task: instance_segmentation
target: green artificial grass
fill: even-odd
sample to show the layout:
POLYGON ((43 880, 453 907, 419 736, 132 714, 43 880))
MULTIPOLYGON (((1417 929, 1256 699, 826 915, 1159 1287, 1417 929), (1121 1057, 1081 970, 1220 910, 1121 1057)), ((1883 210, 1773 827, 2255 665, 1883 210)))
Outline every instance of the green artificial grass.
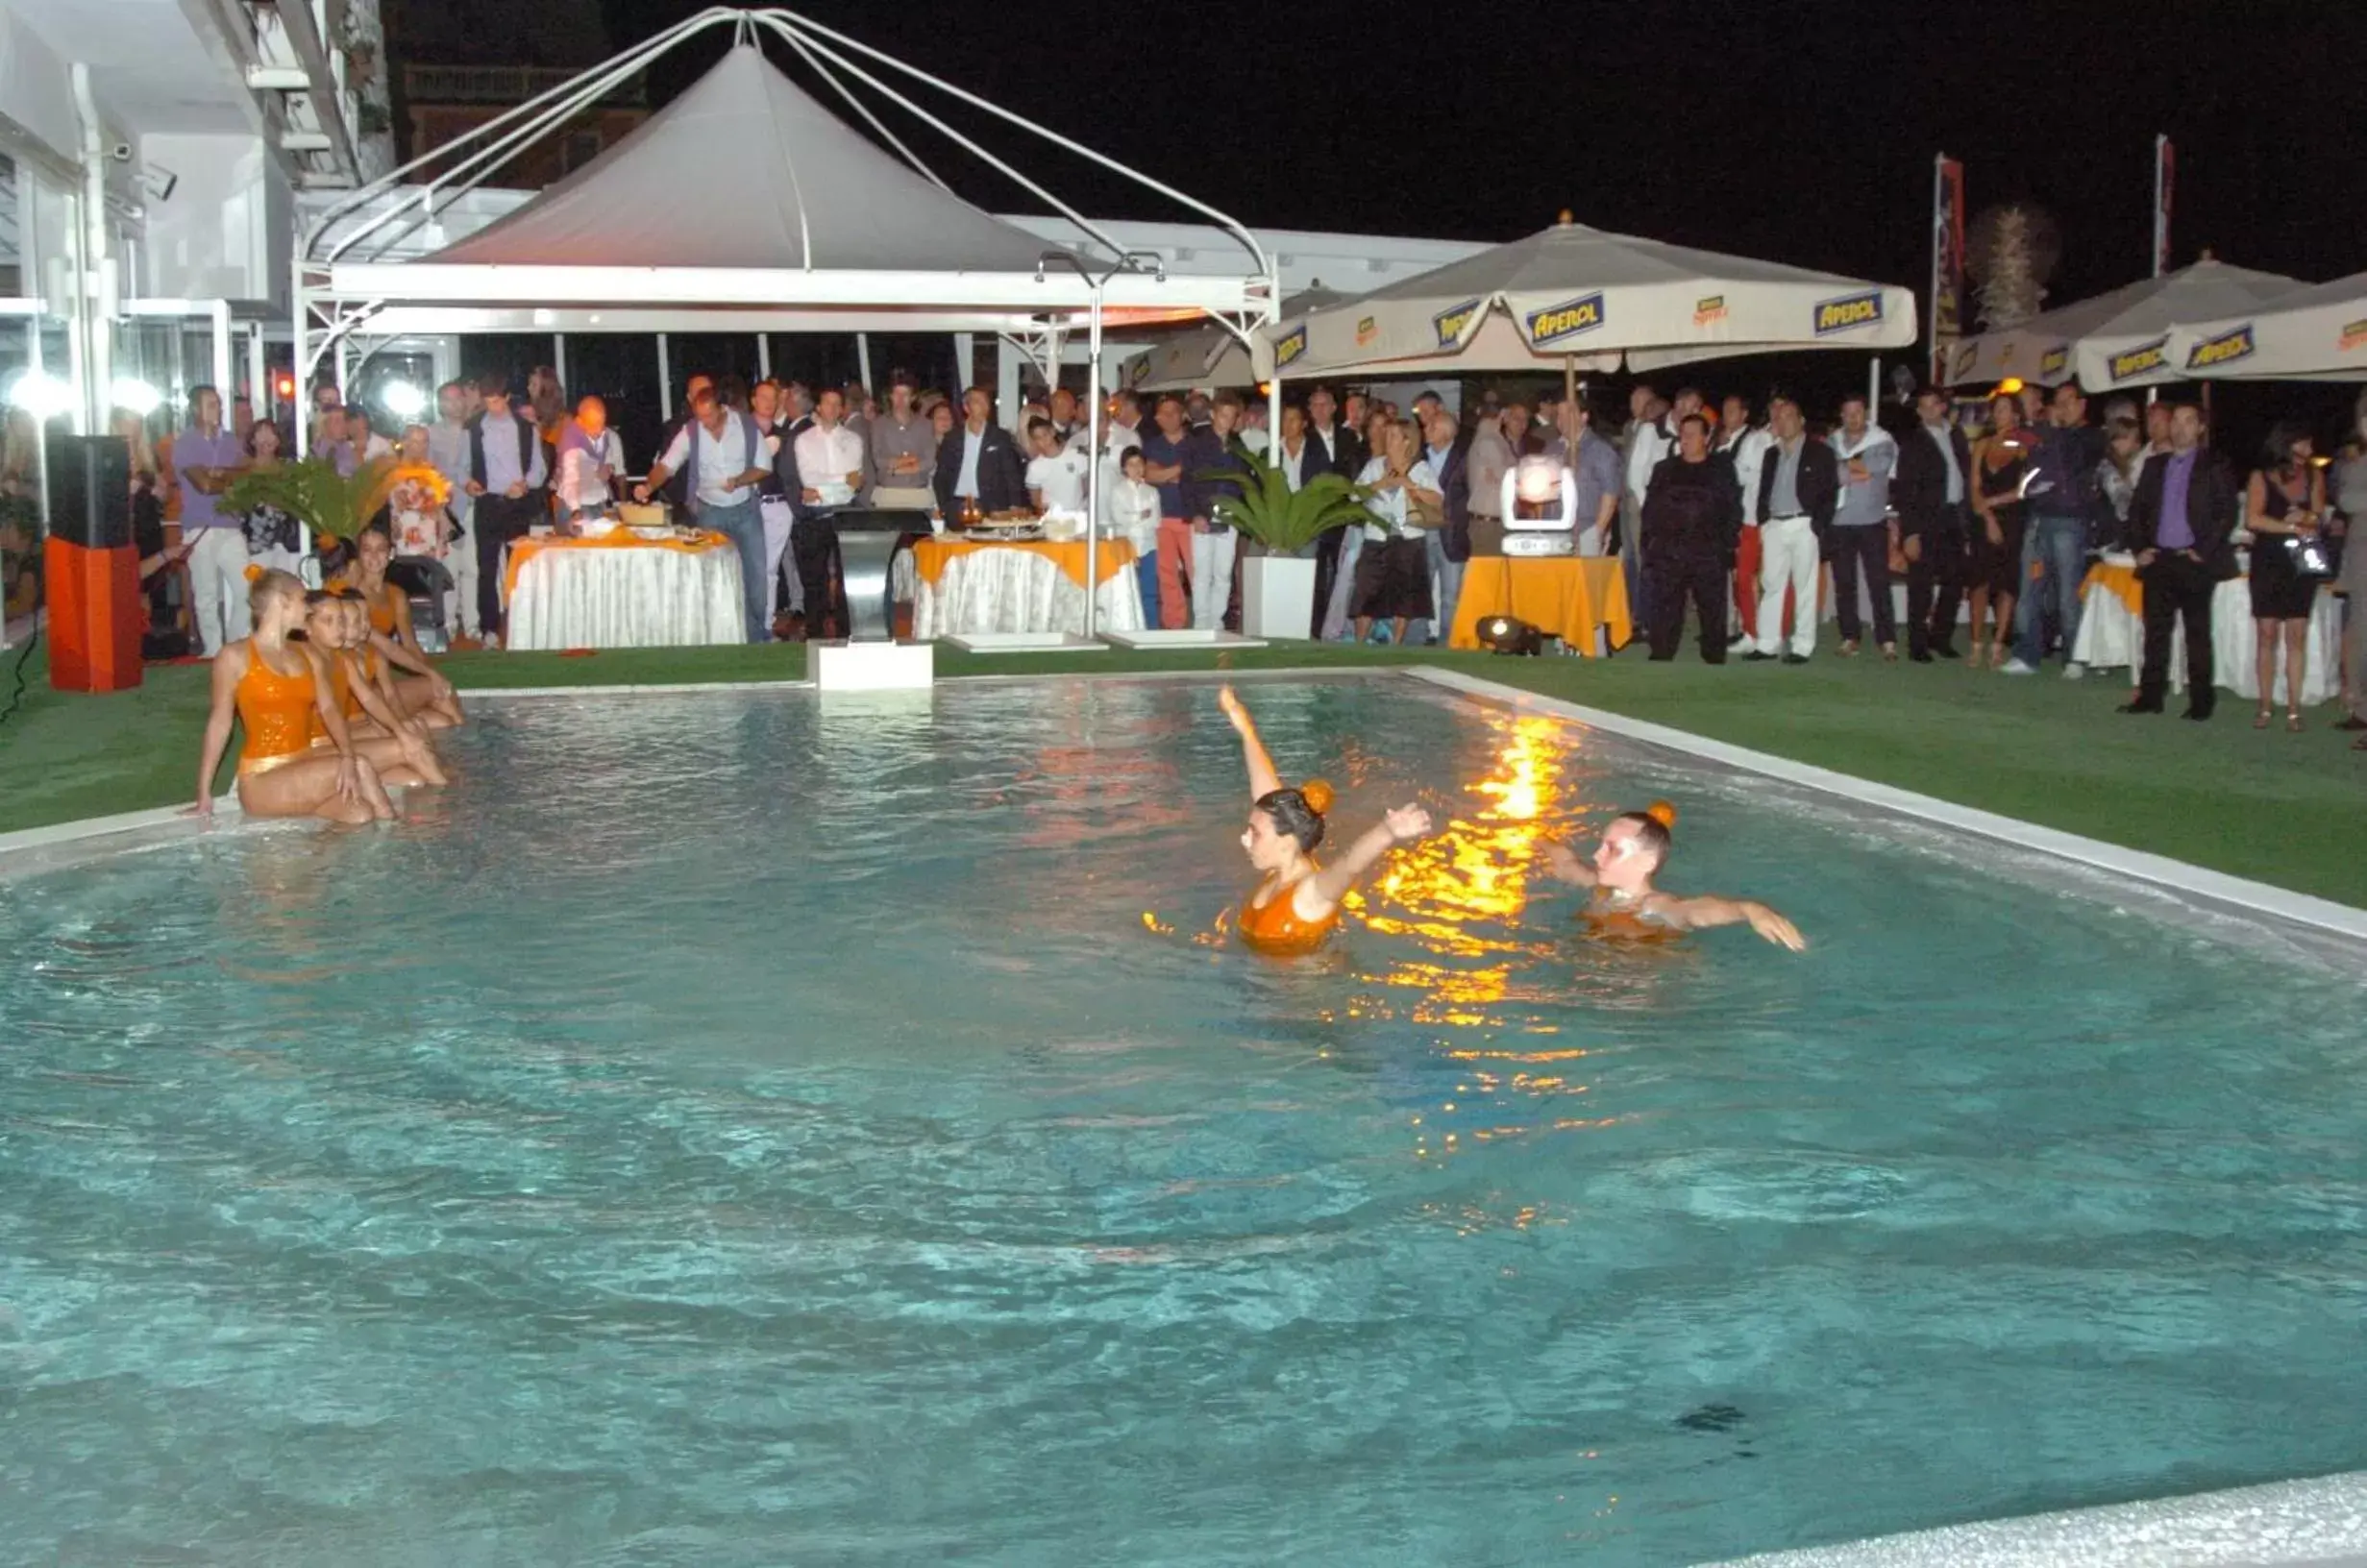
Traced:
MULTIPOLYGON (((2129 691, 2117 674, 2070 683, 2052 674, 2025 678, 1822 653, 1809 666, 1647 664, 1637 649, 1608 661, 1283 644, 1247 650, 975 655, 939 649, 939 676, 1347 669, 1420 661, 2027 821, 2367 908, 2367 756, 2350 749, 2331 704, 2313 710, 2309 733, 2252 730, 2250 703, 2224 692, 2211 723, 2116 715, 2129 691)), ((0 831, 190 800, 209 674, 203 666, 151 667, 141 690, 99 698, 53 693, 37 650, 26 667, 31 684, 22 709, 0 727, 0 831)), ((586 655, 463 653, 442 665, 462 689, 742 682, 802 678, 802 647, 605 650, 586 655)), ((14 650, 0 656, 0 705, 6 701, 14 650)))

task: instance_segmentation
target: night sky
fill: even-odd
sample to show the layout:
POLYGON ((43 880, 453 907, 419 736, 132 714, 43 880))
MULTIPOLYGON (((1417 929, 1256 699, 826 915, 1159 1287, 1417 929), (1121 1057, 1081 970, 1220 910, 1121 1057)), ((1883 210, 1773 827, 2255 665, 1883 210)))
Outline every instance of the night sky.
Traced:
MULTIPOLYGON (((806 13, 1183 188, 1252 224, 1479 240, 1508 239, 1548 224, 1562 207, 1598 227, 1926 288, 1932 157, 1942 150, 1965 161, 1969 210, 2018 197, 2050 208, 2065 240, 2050 301, 2057 305, 2134 280, 2149 269, 2152 138, 2160 130, 2178 142, 2175 256, 2182 263, 2207 245, 2223 259, 2315 281, 2367 268, 2367 6, 2340 0, 2207 3, 1785 6, 1563 3, 1458 6, 1251 4, 817 3, 806 13)), ((1107 217, 1177 218, 1157 201, 1062 155, 1030 151, 1024 164, 1075 203, 1107 217)), ((694 0, 601 0, 618 44, 697 11, 694 0)), ((652 73, 653 99, 662 102, 721 52, 721 31, 652 73)), ((940 163, 967 197, 1004 211, 1035 205, 980 166, 970 181, 940 163)))

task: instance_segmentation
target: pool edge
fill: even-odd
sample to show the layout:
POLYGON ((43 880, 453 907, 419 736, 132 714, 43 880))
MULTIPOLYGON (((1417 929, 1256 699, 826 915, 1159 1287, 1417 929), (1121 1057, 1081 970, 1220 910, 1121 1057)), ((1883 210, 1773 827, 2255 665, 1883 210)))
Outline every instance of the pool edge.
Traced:
POLYGON ((1450 691, 1576 722, 1594 728, 1882 808, 1894 813, 2060 858, 2242 910, 2367 943, 2367 911, 2159 855, 2034 824, 1641 720, 1532 693, 1461 673, 1413 664, 1395 671, 1450 691))

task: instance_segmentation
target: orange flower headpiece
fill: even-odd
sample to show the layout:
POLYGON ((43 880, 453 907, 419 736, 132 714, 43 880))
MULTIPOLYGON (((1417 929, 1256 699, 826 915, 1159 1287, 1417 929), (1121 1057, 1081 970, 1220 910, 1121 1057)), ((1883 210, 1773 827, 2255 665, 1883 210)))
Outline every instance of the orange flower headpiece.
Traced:
POLYGON ((1335 799, 1335 792, 1328 782, 1319 778, 1306 780, 1298 788, 1298 792, 1310 808, 1319 816, 1328 816, 1335 799))
POLYGON ((250 584, 259 581, 265 574, 265 568, 259 564, 251 563, 244 568, 244 579, 250 584))
POLYGON ((1678 817, 1677 809, 1667 800, 1655 800, 1643 809, 1642 814, 1660 824, 1663 829, 1672 833, 1678 817))

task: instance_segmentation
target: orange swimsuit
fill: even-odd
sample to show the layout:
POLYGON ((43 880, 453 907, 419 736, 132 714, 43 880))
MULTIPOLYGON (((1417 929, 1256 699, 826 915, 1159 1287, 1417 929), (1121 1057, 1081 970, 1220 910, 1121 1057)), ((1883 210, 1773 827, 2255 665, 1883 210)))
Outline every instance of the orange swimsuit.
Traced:
POLYGON ((1681 929, 1646 916, 1639 905, 1598 891, 1578 917, 1589 936, 1598 940, 1624 943, 1661 943, 1676 940, 1684 934, 1681 929))
POLYGON ((235 707, 246 734, 236 769, 240 777, 259 773, 308 752, 308 728, 316 720, 315 682, 310 664, 299 654, 301 673, 292 676, 274 670, 250 642, 249 662, 235 688, 235 707))
MULTIPOLYGON (((333 700, 338 711, 350 723, 362 713, 361 705, 353 689, 348 656, 344 650, 330 650, 327 654, 330 671, 333 700)), ((315 747, 330 745, 330 740, 324 723, 316 709, 311 715, 308 725, 309 744, 315 747)))
POLYGON ((400 591, 391 584, 383 584, 379 594, 368 604, 368 620, 374 630, 390 638, 396 636, 397 619, 392 604, 400 591))
POLYGON ((1272 887, 1270 881, 1259 889, 1270 894, 1262 906, 1255 901, 1255 894, 1243 904, 1237 929, 1245 943, 1259 952, 1291 957, 1314 951, 1339 923, 1338 906, 1319 919, 1311 921, 1299 918, 1293 907, 1298 881, 1284 887, 1272 887))

